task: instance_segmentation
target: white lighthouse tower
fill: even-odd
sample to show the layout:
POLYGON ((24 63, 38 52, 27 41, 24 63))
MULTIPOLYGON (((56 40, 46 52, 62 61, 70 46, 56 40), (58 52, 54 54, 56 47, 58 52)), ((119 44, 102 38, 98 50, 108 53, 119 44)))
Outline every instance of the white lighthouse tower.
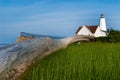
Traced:
POLYGON ((101 36, 105 37, 106 35, 107 37, 107 32, 106 23, 104 15, 105 14, 101 14, 99 25, 101 34, 101 36))
POLYGON ((105 18, 103 14, 101 14, 99 26, 100 26, 101 31, 107 32, 106 25, 106 23, 105 18))

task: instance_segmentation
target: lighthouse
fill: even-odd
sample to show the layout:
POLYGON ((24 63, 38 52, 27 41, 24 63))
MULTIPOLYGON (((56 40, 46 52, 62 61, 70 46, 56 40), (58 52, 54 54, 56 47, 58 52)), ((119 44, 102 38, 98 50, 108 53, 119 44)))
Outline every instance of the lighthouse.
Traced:
POLYGON ((99 20, 99 24, 97 25, 88 25, 80 26, 76 32, 75 34, 78 35, 82 35, 83 37, 83 35, 87 36, 100 37, 106 37, 108 34, 107 30, 106 23, 105 19, 104 14, 101 14, 99 20))
POLYGON ((100 20, 99 24, 101 31, 107 32, 106 25, 106 23, 105 19, 104 14, 101 14, 100 20))

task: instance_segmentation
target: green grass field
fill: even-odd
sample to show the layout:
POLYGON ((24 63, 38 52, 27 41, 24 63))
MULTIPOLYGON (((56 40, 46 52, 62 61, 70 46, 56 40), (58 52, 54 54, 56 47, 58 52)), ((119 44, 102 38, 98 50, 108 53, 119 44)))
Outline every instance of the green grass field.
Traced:
POLYGON ((120 80, 120 43, 99 43, 95 42, 97 43, 89 43, 73 44, 68 47, 55 52, 52 54, 48 56, 43 59, 37 61, 36 64, 31 67, 26 73, 21 76, 21 80, 120 80))

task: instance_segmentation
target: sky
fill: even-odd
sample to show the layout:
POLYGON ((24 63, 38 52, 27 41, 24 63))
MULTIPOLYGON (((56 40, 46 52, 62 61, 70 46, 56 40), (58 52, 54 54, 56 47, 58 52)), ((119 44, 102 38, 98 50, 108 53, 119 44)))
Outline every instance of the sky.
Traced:
POLYGON ((107 28, 111 28, 115 29, 120 30, 120 22, 119 24, 120 18, 120 0, 0 0, 0 43, 14 43, 19 35, 20 35, 20 32, 27 32, 44 35, 59 36, 70 36, 74 35, 78 27, 84 25, 98 25, 99 23, 100 14, 103 13, 105 17, 107 25, 107 28))

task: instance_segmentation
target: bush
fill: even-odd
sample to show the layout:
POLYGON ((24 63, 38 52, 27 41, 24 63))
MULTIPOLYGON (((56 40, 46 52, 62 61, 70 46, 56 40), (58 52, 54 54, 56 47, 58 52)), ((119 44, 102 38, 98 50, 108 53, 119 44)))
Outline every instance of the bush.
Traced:
POLYGON ((95 41, 100 42, 116 42, 114 43, 119 42, 120 42, 120 31, 111 29, 108 36, 106 37, 102 37, 96 38, 92 41, 97 42, 95 41))

